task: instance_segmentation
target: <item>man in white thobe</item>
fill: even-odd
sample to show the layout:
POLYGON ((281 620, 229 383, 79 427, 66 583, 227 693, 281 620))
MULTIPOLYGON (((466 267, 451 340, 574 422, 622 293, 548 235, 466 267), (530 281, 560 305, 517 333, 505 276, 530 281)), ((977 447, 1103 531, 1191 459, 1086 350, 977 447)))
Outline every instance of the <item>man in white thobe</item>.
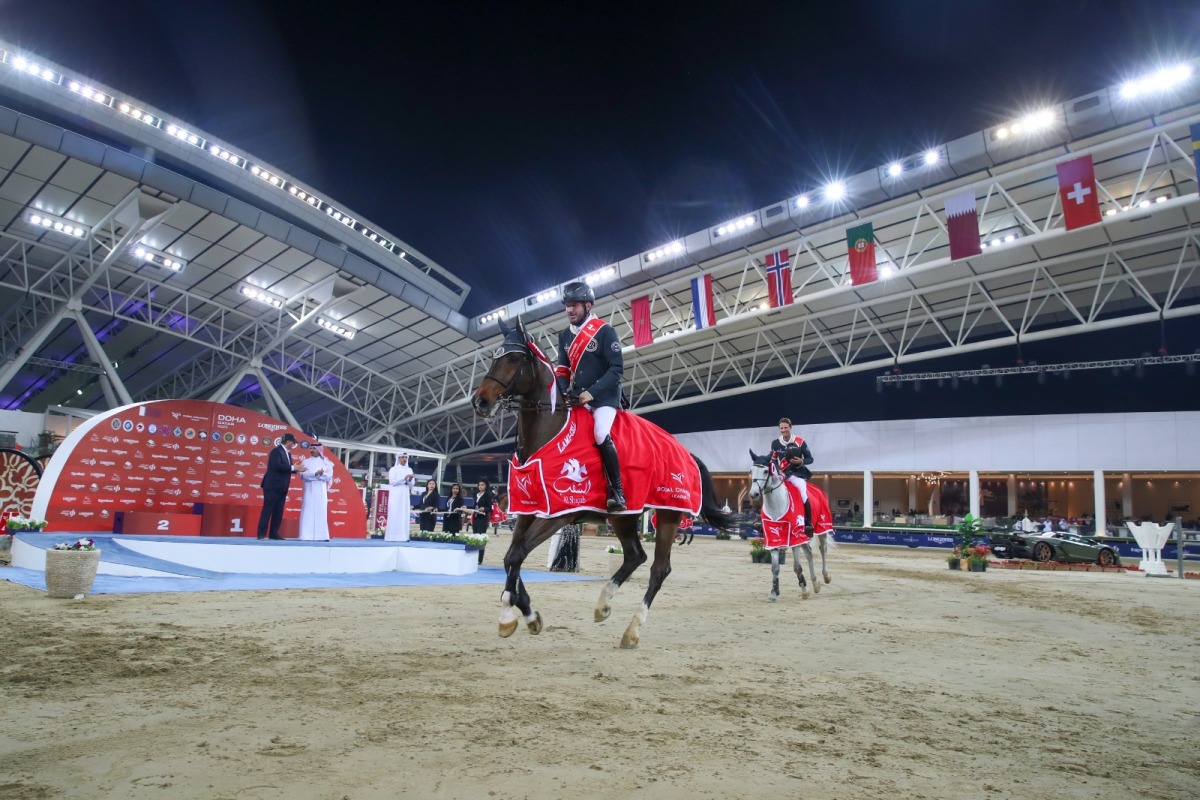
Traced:
POLYGON ((317 441, 313 446, 311 454, 300 463, 300 475, 303 481, 303 489, 299 527, 299 539, 313 541, 329 541, 327 491, 333 481, 334 473, 332 461, 325 456, 324 447, 317 441))
POLYGON ((408 541, 410 537, 410 514, 411 492, 414 481, 414 472, 408 465, 408 457, 406 453, 398 453, 397 462, 389 471, 388 481, 389 491, 387 524, 384 537, 384 541, 408 541))

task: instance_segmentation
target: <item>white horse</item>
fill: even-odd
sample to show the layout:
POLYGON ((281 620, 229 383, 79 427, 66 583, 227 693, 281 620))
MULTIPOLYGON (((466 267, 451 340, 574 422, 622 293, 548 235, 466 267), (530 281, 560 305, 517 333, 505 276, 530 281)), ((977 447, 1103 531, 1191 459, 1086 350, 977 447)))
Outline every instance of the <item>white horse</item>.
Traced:
MULTIPOLYGON (((788 512, 790 505, 790 497, 778 468, 773 464, 771 455, 757 456, 750 450, 751 461, 749 497, 755 501, 760 501, 764 512, 772 519, 782 519, 788 512)), ((819 593, 821 586, 815 579, 816 573, 811 540, 817 538, 821 557, 821 574, 825 584, 830 584, 831 578, 827 562, 827 550, 836 549, 836 542, 823 531, 803 544, 791 546, 794 569, 798 578, 802 599, 809 599, 811 595, 799 556, 802 548, 806 555, 810 573, 814 576, 812 592, 819 593)), ((769 602, 776 602, 779 596, 780 548, 771 548, 772 590, 768 598, 769 602)), ((807 487, 810 496, 821 491, 811 484, 807 487)), ((805 519, 806 529, 812 531, 812 520, 805 519)))

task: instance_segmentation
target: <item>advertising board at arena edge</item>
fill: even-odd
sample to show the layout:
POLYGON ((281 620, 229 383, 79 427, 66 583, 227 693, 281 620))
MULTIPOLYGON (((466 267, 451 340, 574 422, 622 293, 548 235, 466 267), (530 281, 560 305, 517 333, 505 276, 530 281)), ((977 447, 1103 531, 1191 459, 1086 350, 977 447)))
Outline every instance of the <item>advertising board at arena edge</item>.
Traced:
MULTIPOLYGON (((149 512, 166 515, 192 515, 200 509, 224 505, 251 507, 254 514, 242 524, 248 535, 253 535, 262 501, 261 481, 269 453, 285 432, 292 432, 303 449, 292 455, 308 456, 311 437, 265 414, 224 404, 198 400, 161 400, 124 406, 87 419, 64 440, 46 466, 33 501, 33 517, 46 520, 48 531, 112 531, 117 512, 149 512)), ((334 465, 334 480, 327 493, 330 537, 364 537, 367 528, 361 491, 345 466, 327 449, 326 456, 334 465)), ((291 484, 284 518, 299 518, 303 482, 297 477, 291 484)))

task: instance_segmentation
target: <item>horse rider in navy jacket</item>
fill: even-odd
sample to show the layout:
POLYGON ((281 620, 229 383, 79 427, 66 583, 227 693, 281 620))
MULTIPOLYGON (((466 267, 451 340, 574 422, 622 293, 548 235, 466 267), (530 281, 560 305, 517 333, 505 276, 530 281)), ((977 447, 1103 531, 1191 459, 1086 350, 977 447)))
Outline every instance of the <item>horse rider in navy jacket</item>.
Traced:
POLYGON ((560 331, 558 343, 558 362, 555 373, 559 389, 570 406, 582 405, 592 413, 595 443, 599 449, 607 484, 607 509, 609 513, 618 513, 626 509, 617 450, 609 432, 621 403, 621 381, 623 373, 623 358, 620 341, 614 328, 594 315, 595 293, 591 286, 583 282, 573 282, 565 285, 562 298, 570 325, 568 329, 560 331))

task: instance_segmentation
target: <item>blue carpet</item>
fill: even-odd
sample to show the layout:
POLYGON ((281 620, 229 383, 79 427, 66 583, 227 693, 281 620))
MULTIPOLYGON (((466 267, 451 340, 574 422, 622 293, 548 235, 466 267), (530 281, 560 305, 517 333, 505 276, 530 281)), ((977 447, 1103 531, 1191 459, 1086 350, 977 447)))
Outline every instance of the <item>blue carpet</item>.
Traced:
MULTIPOLYGON (((152 558, 125 548, 110 534, 85 534, 96 541, 104 552, 104 561, 126 565, 170 570, 178 575, 167 577, 122 576, 98 574, 90 594, 130 594, 175 592, 337 588, 490 584, 503 587, 506 572, 500 567, 480 566, 476 573, 462 576, 405 572, 298 574, 253 574, 216 572, 152 558)), ((0 567, 0 579, 45 591, 45 572, 16 567, 0 567)), ((568 573, 522 570, 522 579, 529 583, 560 581, 587 581, 601 578, 568 573)), ((291 540, 273 546, 296 547, 354 547, 393 546, 382 541, 336 540, 329 542, 302 542, 291 540)), ((80 538, 81 534, 21 534, 22 541, 47 550, 59 542, 80 538)), ((205 540, 212 543, 263 546, 254 539, 230 537, 212 537, 205 540)), ((410 542, 407 547, 429 548, 462 547, 440 543, 410 542)), ((142 536, 138 539, 170 541, 181 537, 142 536)))
MULTIPOLYGON (((505 580, 504 570, 499 567, 481 566, 476 574, 457 576, 395 572, 351 574, 221 574, 214 577, 193 578, 181 577, 137 577, 97 575, 90 594, 131 594, 173 592, 345 588, 398 586, 421 586, 491 584, 501 588, 505 580)), ((0 568, 0 578, 38 590, 46 591, 44 572, 20 568, 0 568)), ((521 576, 526 583, 600 580, 594 577, 567 573, 539 572, 523 570, 521 576)))

